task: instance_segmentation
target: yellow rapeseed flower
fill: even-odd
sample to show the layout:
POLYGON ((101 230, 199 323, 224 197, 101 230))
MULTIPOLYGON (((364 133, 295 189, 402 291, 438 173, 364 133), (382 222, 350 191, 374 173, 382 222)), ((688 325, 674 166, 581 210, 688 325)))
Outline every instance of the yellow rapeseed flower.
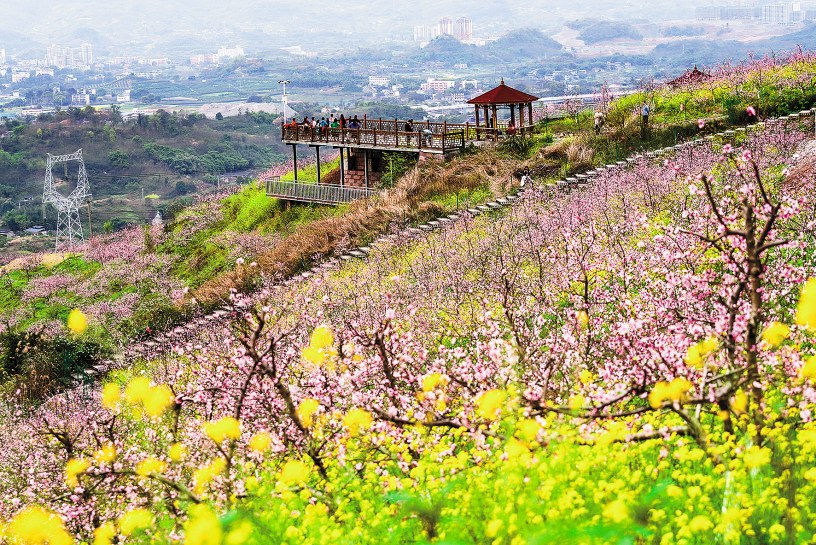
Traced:
POLYGON ((629 519, 630 517, 629 509, 623 500, 616 499, 605 506, 603 510, 603 516, 615 523, 620 523, 629 519))
POLYGON ((775 348, 790 336, 790 328, 785 324, 778 322, 773 322, 762 332, 762 340, 771 348, 775 348))
POLYGON ((800 375, 802 379, 816 379, 816 355, 809 357, 805 363, 800 370, 800 375))
POLYGON ((116 533, 115 525, 111 522, 105 522, 95 529, 93 545, 111 545, 116 533))
POLYGON ((78 476, 84 473, 91 465, 89 461, 84 459, 78 458, 80 459, 71 459, 66 463, 65 472, 65 478, 66 484, 73 489, 79 485, 78 476))
POLYGON ((73 541, 60 518, 55 514, 39 506, 31 506, 25 508, 14 516, 7 527, 6 532, 12 543, 19 543, 25 545, 71 545, 73 541))
POLYGON ((334 336, 330 328, 324 324, 315 328, 310 337, 309 345, 303 349, 302 354, 303 359, 315 365, 322 365, 328 355, 332 354, 334 350, 333 346, 335 341, 334 336))
POLYGON ((797 325, 804 327, 811 333, 816 331, 816 278, 809 278, 802 290, 797 308, 796 319, 797 325))
POLYGON ((183 443, 177 442, 172 445, 168 450, 168 455, 171 461, 175 462, 179 462, 185 459, 188 453, 188 450, 183 443))
POLYGON ((309 476, 309 468, 305 463, 299 460, 290 460, 285 463, 281 469, 279 477, 280 481, 287 485, 301 484, 308 480, 309 476))
POLYGON ((97 451, 94 456, 94 459, 97 464, 107 463, 111 463, 115 460, 117 455, 116 448, 111 444, 107 444, 97 451))
POLYGON ((296 410, 297 416, 303 426, 309 429, 313 424, 313 414, 320 408, 320 404, 318 400, 311 398, 306 398, 301 401, 296 410))
POLYGON ((259 432, 253 436, 250 440, 248 445, 250 449, 254 451, 259 453, 263 453, 267 451, 271 447, 272 441, 271 435, 267 432, 259 432))
POLYGON ((445 386, 448 381, 447 377, 439 373, 432 373, 423 377, 422 384, 422 390, 427 393, 433 390, 438 386, 445 386))
POLYGON ((334 344, 334 336, 331 329, 325 325, 321 325, 314 329, 310 337, 310 346, 317 349, 325 350, 331 348, 334 344))
POLYGON ((193 476, 194 491, 200 494, 206 489, 206 485, 216 477, 223 472, 226 467, 226 459, 218 457, 208 464, 194 471, 193 476))
POLYGON ((136 404, 142 402, 144 398, 149 392, 151 387, 150 380, 144 376, 137 376, 130 381, 125 388, 124 395, 126 402, 130 404, 136 404))
POLYGON ((362 431, 367 430, 371 425, 373 420, 371 414, 363 409, 357 408, 353 408, 347 413, 343 419, 343 423, 352 437, 357 435, 362 431))
POLYGON ((313 346, 307 346, 301 353, 304 360, 308 362, 318 366, 323 364, 325 360, 326 354, 324 350, 312 347, 313 346))
POLYGON ((220 443, 227 439, 236 440, 240 438, 241 433, 240 426, 240 422, 236 419, 232 417, 225 417, 216 421, 205 423, 204 428, 205 434, 216 443, 220 443))
POLYGON ((585 404, 586 399, 582 394, 577 394, 569 398, 568 406, 571 410, 576 411, 583 409, 585 404))
POLYGON ((104 384, 101 397, 103 406, 109 410, 114 410, 118 405, 122 396, 121 388, 116 384, 112 383, 104 384))
POLYGON ((190 517, 184 525, 184 530, 185 536, 184 545, 220 545, 222 541, 223 531, 221 523, 215 513, 206 505, 201 504, 190 507, 190 517))
POLYGON ((129 536, 139 531, 150 528, 153 524, 153 515, 146 509, 142 508, 138 508, 130 511, 121 516, 118 523, 121 534, 125 536, 129 536))
POLYGON ((665 401, 680 402, 685 401, 688 392, 693 385, 686 379, 678 376, 669 383, 661 381, 656 384, 648 396, 648 400, 651 407, 655 409, 662 407, 665 401))
POLYGON ((225 541, 225 545, 242 545, 252 536, 252 525, 246 521, 242 521, 226 535, 225 541))
POLYGON ((166 469, 167 465, 164 461, 154 457, 148 457, 137 464, 135 470, 138 475, 143 477, 147 477, 151 475, 163 473, 166 469))
POLYGON ((81 335, 88 329, 88 320, 84 313, 78 309, 73 309, 69 314, 67 320, 67 328, 76 335, 81 335))
POLYGON ((589 318, 588 313, 584 310, 580 310, 576 315, 576 321, 580 324, 581 328, 585 328, 588 326, 589 318))
POLYGON ((500 519, 493 519, 486 525, 485 532, 485 536, 492 539, 492 538, 496 537, 498 533, 503 525, 503 521, 500 519))
POLYGON ((709 336, 709 337, 689 347, 685 359, 685 363, 691 367, 697 368, 701 368, 706 358, 717 349, 719 342, 715 336, 709 336))
POLYGON ((746 394, 743 390, 739 390, 734 396, 731 401, 731 407, 733 411, 737 414, 743 414, 747 411, 748 403, 748 398, 746 394))
POLYGON ((518 424, 518 434, 521 439, 528 442, 535 441, 542 428, 541 424, 536 419, 525 419, 518 424))
POLYGON ((476 412, 479 417, 486 420, 493 420, 497 418, 499 412, 508 395, 503 390, 493 389, 480 394, 476 400, 476 412))
POLYGON ((148 389, 144 394, 142 400, 145 412, 150 416, 155 417, 159 417, 171 406, 175 403, 175 396, 168 385, 162 384, 148 389))
POLYGON ((583 369, 579 374, 579 379, 582 384, 585 385, 589 384, 594 381, 595 377, 589 370, 583 369))
POLYGON ((816 467, 812 467, 807 470, 803 475, 804 478, 812 482, 816 482, 816 467))
POLYGON ((744 454, 743 459, 745 466, 751 469, 760 467, 768 464, 771 460, 771 451, 765 447, 752 446, 744 454))
POLYGON ((688 528, 692 533, 696 533, 705 532, 713 528, 714 524, 706 517, 703 515, 696 515, 688 524, 688 528))

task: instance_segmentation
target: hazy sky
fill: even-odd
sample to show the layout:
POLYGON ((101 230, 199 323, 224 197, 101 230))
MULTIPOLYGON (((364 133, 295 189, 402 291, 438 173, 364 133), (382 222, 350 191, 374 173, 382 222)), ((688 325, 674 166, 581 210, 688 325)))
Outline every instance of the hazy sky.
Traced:
POLYGON ((648 3, 634 0, 492 0, 488 2, 461 0, 287 0, 247 0, 241 1, 207 0, 142 0, 136 1, 84 0, 80 2, 59 0, 2 0, 0 11, 0 47, 18 53, 35 50, 44 44, 91 42, 101 50, 116 53, 131 49, 203 51, 213 44, 236 43, 251 52, 256 43, 262 48, 290 45, 299 40, 318 45, 323 37, 330 46, 341 36, 337 45, 381 43, 385 38, 410 36, 414 25, 436 23, 442 16, 473 18, 475 34, 500 34, 514 28, 529 27, 555 32, 565 20, 592 17, 659 21, 693 16, 693 6, 710 3, 706 0, 679 2, 675 0, 655 0, 648 3))

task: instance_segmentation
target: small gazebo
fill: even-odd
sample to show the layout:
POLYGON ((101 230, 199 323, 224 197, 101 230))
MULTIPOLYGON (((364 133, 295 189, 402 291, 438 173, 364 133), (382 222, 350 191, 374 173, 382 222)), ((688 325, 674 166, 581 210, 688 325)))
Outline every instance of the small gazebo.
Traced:
POLYGON ((469 100, 467 104, 473 104, 475 108, 475 117, 477 138, 484 133, 496 140, 501 129, 507 130, 507 124, 500 126, 497 113, 499 107, 510 107, 510 120, 518 133, 522 134, 532 132, 533 124, 532 103, 540 99, 539 98, 506 85, 502 78, 500 85, 481 95, 469 100), (480 124, 480 109, 483 110, 484 124, 480 124), (528 112, 525 117, 525 108, 528 112), (515 113, 518 112, 518 120, 515 113))
POLYGON ((672 80, 667 82, 667 85, 674 88, 698 84, 709 80, 712 76, 709 74, 699 70, 696 64, 695 64, 692 70, 686 72, 680 76, 672 80))

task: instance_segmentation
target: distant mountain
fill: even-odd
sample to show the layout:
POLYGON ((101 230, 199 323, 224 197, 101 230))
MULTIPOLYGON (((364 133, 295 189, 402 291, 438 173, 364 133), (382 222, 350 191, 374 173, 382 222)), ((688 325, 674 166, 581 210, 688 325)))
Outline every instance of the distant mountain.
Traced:
POLYGON ((806 49, 811 49, 816 42, 816 24, 811 24, 802 30, 792 33, 748 44, 747 49, 759 53, 787 51, 792 50, 800 46, 806 49))
POLYGON ((524 28, 509 33, 497 40, 485 46, 485 50, 495 56, 507 61, 533 59, 548 57, 562 52, 563 48, 561 44, 553 39, 544 35, 541 31, 529 28, 524 28))
POLYGON ((733 59, 743 59, 750 53, 760 56, 791 51, 800 46, 808 50, 816 41, 816 25, 812 24, 802 30, 784 35, 756 41, 748 42, 697 39, 679 40, 658 45, 649 55, 656 65, 661 66, 689 67, 694 64, 703 65, 710 65, 733 59))
POLYGON ((643 35, 633 26, 627 22, 619 21, 597 21, 580 28, 580 33, 577 38, 589 45, 623 38, 637 41, 642 39, 643 35))
POLYGON ((441 36, 431 41, 427 46, 416 53, 414 58, 418 61, 437 61, 454 63, 483 64, 501 62, 524 62, 532 60, 548 58, 561 54, 563 49, 559 43, 535 29, 520 29, 507 34, 501 38, 484 46, 478 46, 465 44, 450 36, 441 36))
POLYGON ((745 44, 737 41, 721 41, 697 39, 680 40, 658 45, 649 55, 658 66, 690 67, 695 64, 702 66, 715 64, 730 59, 744 57, 747 49, 745 44))

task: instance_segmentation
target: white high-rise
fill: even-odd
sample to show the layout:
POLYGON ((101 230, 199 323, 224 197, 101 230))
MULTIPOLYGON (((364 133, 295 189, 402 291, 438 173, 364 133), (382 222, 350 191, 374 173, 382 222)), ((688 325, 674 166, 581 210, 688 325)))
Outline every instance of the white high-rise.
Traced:
POLYGON ((454 28, 453 36, 464 42, 472 40, 473 34, 473 23, 471 19, 467 17, 461 17, 456 20, 454 28))
POLYGON ((439 35, 453 35, 453 20, 447 17, 443 17, 439 22, 438 29, 439 35))
POLYGON ((89 43, 85 43, 81 45, 80 57, 83 65, 89 66, 93 64, 94 62, 93 46, 89 43))

